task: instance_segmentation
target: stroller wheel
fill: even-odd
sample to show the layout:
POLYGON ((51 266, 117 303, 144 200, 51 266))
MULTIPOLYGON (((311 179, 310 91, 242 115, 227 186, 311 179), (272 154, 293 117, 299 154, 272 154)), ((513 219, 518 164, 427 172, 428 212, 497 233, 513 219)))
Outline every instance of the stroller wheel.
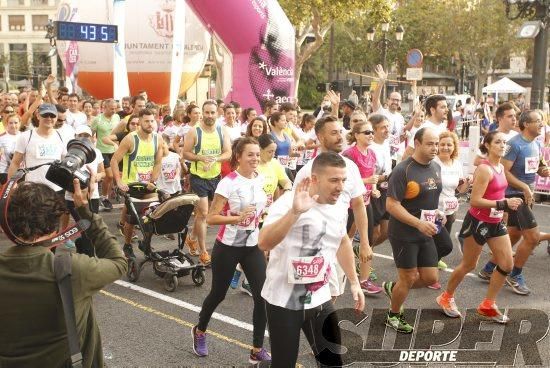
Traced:
POLYGON ((129 258, 128 261, 128 268, 127 277, 130 282, 135 282, 138 280, 140 273, 140 268, 135 258, 129 258))
POLYGON ((165 290, 172 292, 175 291, 178 285, 178 279, 176 275, 170 273, 166 273, 164 277, 164 286, 165 290))
POLYGON ((191 275, 192 276, 192 280, 195 284, 197 286, 201 286, 205 281, 205 274, 203 269, 201 268, 194 268, 191 275))

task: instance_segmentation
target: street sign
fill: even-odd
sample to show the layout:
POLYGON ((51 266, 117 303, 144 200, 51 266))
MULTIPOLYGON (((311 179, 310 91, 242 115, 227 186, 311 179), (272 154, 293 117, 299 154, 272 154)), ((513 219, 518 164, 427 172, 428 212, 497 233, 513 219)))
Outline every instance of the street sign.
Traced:
POLYGON ((55 21, 56 38, 59 40, 76 41, 93 42, 116 43, 118 42, 118 29, 116 25, 88 23, 67 22, 63 21, 55 21))
POLYGON ((422 66, 423 59, 423 55, 421 51, 417 49, 412 49, 407 52, 406 60, 409 67, 413 68, 417 68, 422 66))
POLYGON ((421 68, 407 68, 406 73, 406 79, 409 81, 418 81, 422 80, 423 76, 423 69, 421 68))

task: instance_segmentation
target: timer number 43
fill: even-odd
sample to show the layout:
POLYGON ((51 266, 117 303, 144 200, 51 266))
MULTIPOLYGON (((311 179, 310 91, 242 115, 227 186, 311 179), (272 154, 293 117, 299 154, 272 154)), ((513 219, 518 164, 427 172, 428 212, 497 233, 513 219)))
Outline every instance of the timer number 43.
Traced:
POLYGON ((100 39, 102 41, 108 41, 108 27, 105 26, 97 27, 93 25, 81 25, 80 30, 81 34, 83 38, 92 41, 98 40, 98 35, 100 39), (98 34, 98 27, 99 28, 99 36, 98 34))

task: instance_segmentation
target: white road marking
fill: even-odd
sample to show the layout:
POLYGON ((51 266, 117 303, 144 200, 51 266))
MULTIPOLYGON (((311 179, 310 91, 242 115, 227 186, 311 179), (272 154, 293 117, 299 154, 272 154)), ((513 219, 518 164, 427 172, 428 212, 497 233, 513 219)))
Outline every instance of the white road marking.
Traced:
MULTIPOLYGON (((195 305, 154 291, 122 280, 118 280, 113 283, 118 285, 138 292, 163 301, 183 308, 194 312, 199 313, 201 309, 201 307, 195 305)), ((243 329, 252 332, 253 330, 253 325, 245 322, 240 321, 234 318, 215 312, 212 316, 212 318, 229 324, 243 329)), ((268 332, 266 331, 264 336, 269 337, 268 332)))

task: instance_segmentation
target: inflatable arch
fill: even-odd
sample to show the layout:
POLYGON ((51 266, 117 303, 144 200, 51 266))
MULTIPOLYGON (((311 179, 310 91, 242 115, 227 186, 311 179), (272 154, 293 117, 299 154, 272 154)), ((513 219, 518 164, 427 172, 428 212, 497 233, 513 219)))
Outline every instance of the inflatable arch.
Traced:
MULTIPOLYGON (((212 33, 224 44, 231 56, 231 85, 225 97, 225 101, 234 100, 246 106, 260 108, 261 102, 267 99, 274 99, 280 102, 291 101, 294 88, 294 29, 276 0, 234 0, 228 5, 217 0, 115 0, 98 3, 85 0, 62 0, 58 8, 57 20, 112 24, 120 24, 115 18, 113 3, 119 5, 123 2, 125 20, 123 34, 124 52, 129 92, 135 95, 140 88, 147 90, 152 101, 164 104, 174 101, 174 92, 184 93, 199 76, 206 62, 210 49, 212 33), (177 19, 176 14, 185 19, 185 28, 177 19), (181 53, 182 41, 185 46, 181 53)), ((114 96, 113 81, 113 62, 115 58, 115 47, 109 44, 68 42, 58 41, 58 52, 68 73, 73 75, 74 83, 99 99, 114 96)))

